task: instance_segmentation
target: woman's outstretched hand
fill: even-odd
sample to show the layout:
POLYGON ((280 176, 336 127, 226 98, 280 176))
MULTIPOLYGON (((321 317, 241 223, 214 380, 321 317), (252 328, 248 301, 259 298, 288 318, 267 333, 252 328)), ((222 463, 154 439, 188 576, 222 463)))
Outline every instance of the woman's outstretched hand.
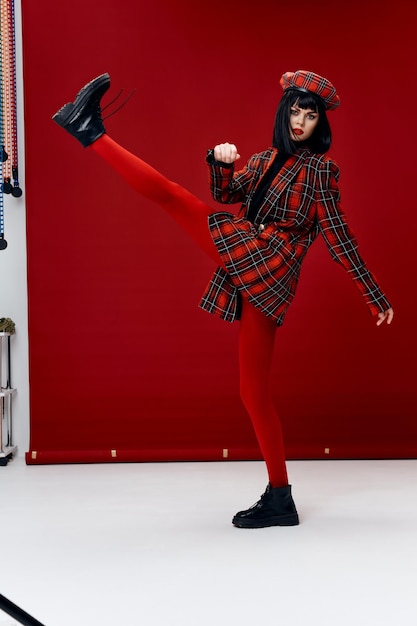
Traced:
POLYGON ((394 312, 392 308, 389 308, 388 310, 379 313, 378 316, 377 326, 381 325, 381 324, 386 321, 388 325, 389 324, 391 323, 394 315, 394 312))
POLYGON ((215 160, 225 163, 232 163, 239 159, 240 156, 235 145, 228 143, 223 143, 215 146, 213 154, 215 160))

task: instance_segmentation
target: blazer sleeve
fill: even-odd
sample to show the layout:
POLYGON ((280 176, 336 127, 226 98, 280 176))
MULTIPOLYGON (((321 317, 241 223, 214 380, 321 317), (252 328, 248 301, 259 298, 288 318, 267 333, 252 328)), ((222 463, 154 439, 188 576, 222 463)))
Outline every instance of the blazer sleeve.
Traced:
POLYGON ((209 152, 206 159, 209 167, 209 181, 211 194, 215 201, 225 204, 229 204, 243 202, 251 188, 257 179, 257 160, 256 155, 251 158, 243 169, 235 173, 234 163, 228 164, 215 161, 211 150, 209 152))
POLYGON ((391 305, 381 290, 375 277, 367 268, 364 261, 359 253, 357 241, 347 222, 346 218, 340 203, 340 194, 338 186, 339 169, 335 162, 326 159, 321 165, 318 172, 317 199, 317 213, 319 228, 334 261, 342 265, 352 278, 360 292, 364 296, 371 313, 375 315, 388 309, 391 305))

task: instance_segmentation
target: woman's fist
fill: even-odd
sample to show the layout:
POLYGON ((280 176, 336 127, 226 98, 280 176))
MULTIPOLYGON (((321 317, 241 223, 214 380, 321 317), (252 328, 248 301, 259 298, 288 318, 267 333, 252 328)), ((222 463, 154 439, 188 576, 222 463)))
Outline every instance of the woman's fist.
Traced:
POLYGON ((215 146, 213 155, 215 160, 225 163, 232 163, 239 159, 240 155, 239 156, 236 146, 233 144, 227 143, 223 143, 215 146))

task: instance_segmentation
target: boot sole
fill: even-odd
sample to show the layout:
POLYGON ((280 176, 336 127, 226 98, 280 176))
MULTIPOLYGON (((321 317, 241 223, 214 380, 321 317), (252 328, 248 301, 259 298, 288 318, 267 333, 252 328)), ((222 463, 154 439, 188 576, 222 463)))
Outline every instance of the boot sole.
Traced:
POLYGON ((294 526, 299 525, 299 520, 298 516, 292 515, 287 516, 272 517, 262 520, 233 520, 232 522, 235 527, 251 529, 252 528, 260 528, 276 526, 294 526))
POLYGON ((52 119, 61 126, 67 125, 78 111, 82 108, 91 96, 96 93, 101 97, 107 91, 110 86, 110 77, 108 72, 97 77, 85 85, 78 93, 73 103, 67 103, 53 115, 52 119))

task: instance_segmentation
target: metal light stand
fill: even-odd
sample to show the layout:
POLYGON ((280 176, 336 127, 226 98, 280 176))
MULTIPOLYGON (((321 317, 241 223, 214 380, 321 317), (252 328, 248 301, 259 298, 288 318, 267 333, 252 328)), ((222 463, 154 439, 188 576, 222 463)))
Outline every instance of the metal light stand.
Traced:
POLYGON ((0 466, 5 466, 18 448, 13 443, 12 405, 12 398, 17 389, 11 388, 11 363, 10 340, 10 334, 5 332, 0 332, 0 466), (2 370, 3 362, 6 366, 6 382, 4 387, 3 385, 2 370), (6 354, 4 357, 3 347, 6 342, 6 354), (3 421, 5 424, 5 438, 3 432, 3 421))
POLYGON ((45 626, 43 624, 33 617, 27 613, 15 604, 2 595, 0 593, 0 609, 25 626, 45 626))

